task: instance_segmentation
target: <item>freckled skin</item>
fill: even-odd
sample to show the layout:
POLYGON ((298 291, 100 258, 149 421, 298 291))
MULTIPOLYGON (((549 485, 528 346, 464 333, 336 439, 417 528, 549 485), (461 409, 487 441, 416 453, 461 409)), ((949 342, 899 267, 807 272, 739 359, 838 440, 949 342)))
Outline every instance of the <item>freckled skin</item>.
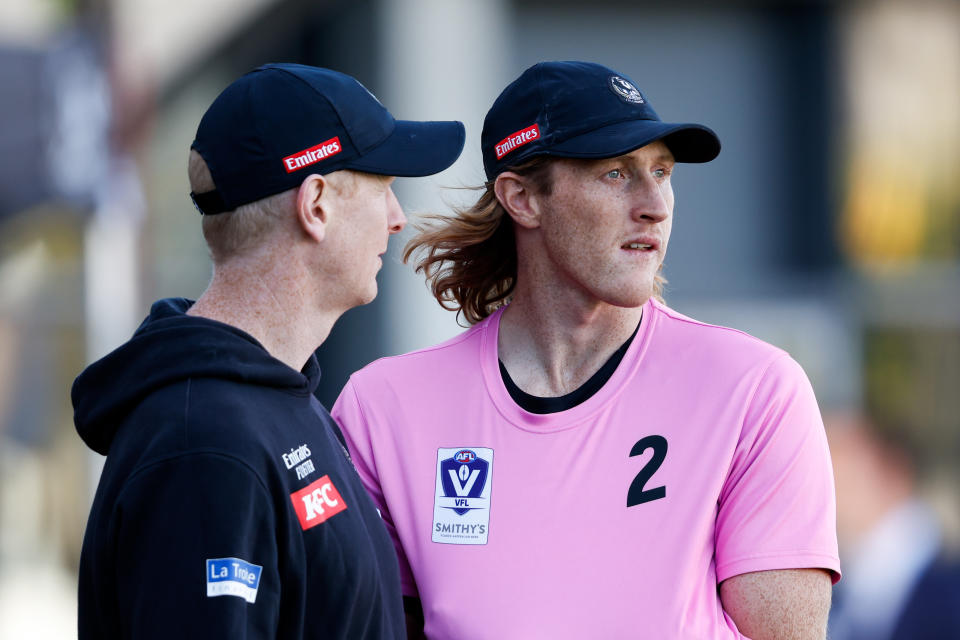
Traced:
POLYGON ((357 172, 350 172, 353 178, 352 182, 339 187, 329 205, 333 207, 328 238, 319 249, 318 255, 337 292, 327 290, 327 294, 335 293, 337 298, 342 298, 345 309, 371 302, 377 294, 376 276, 381 266, 380 255, 387 250, 388 236, 401 231, 407 221, 392 189, 393 178, 357 172))
POLYGON ((526 392, 546 397, 560 396, 582 385, 634 331, 642 316, 642 306, 654 292, 655 277, 664 258, 670 233, 674 200, 669 178, 675 162, 666 145, 658 141, 621 156, 602 160, 558 159, 550 166, 550 190, 545 193, 530 181, 509 173, 498 176, 498 197, 513 217, 518 257, 518 275, 513 300, 501 319, 499 339, 500 355, 512 378, 526 392), (630 248, 631 242, 651 246, 645 249, 630 248))
MULTIPOLYGON (((551 165, 551 192, 543 195, 512 176, 497 193, 515 221, 518 256, 518 277, 514 297, 501 319, 498 340, 498 354, 516 384, 527 393, 547 397, 558 397, 581 386, 631 334, 641 319, 642 306, 653 293, 655 276, 664 259, 672 227, 674 196, 670 182, 674 158, 662 142, 655 142, 623 156, 604 160, 560 160, 551 165), (653 251, 625 250, 624 243, 638 241, 657 245, 653 251)), ((824 640, 831 595, 831 576, 820 568, 753 572, 728 578, 719 587, 722 606, 744 635, 754 640, 824 640)))
POLYGON ((720 587, 721 604, 742 633, 752 640, 823 640, 826 636, 826 624, 831 601, 831 579, 826 571, 818 569, 778 570, 754 572, 733 577, 723 582, 720 587))
POLYGON ((624 156, 602 160, 569 160, 557 162, 553 169, 551 195, 543 199, 540 219, 543 249, 547 257, 536 275, 539 283, 569 293, 574 290, 587 298, 622 307, 639 307, 652 295, 655 276, 664 258, 671 231, 674 199, 670 178, 674 163, 671 153, 662 142, 655 142, 624 156), (639 237, 652 238, 660 245, 655 252, 624 251, 622 244, 639 237))
POLYGON ((386 251, 389 236, 403 229, 406 219, 391 187, 393 178, 342 169, 324 176, 310 175, 290 197, 291 215, 277 224, 271 239, 246 256, 216 265, 211 285, 190 309, 189 314, 212 318, 243 329, 258 339, 270 353, 296 370, 301 369, 306 359, 326 338, 335 321, 348 309, 371 301, 377 293, 376 275, 381 265, 379 255, 386 251))

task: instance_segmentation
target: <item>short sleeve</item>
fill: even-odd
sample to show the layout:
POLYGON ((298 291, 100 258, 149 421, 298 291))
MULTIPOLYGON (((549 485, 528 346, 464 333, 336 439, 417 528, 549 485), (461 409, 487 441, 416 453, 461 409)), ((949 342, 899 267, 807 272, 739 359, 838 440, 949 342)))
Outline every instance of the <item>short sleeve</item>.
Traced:
POLYGON ((360 402, 353 379, 347 383, 333 406, 331 414, 342 430, 355 467, 364 486, 377 508, 394 545, 399 563, 401 586, 404 595, 419 597, 418 591, 408 560, 401 544, 397 530, 385 500, 377 469, 371 434, 371 425, 367 421, 360 402))
POLYGON ((191 453, 152 464, 132 477, 120 495, 114 516, 118 610, 125 613, 121 623, 123 637, 140 638, 229 639, 274 637, 278 622, 280 593, 274 511, 268 493, 252 470, 236 459, 224 455, 191 453))
POLYGON ((760 378, 746 411, 739 441, 719 500, 716 533, 716 566, 718 582, 748 572, 782 569, 822 568, 831 571, 835 583, 840 577, 836 532, 836 500, 831 460, 821 416, 811 387, 803 371, 793 359, 784 354, 772 362, 760 378))

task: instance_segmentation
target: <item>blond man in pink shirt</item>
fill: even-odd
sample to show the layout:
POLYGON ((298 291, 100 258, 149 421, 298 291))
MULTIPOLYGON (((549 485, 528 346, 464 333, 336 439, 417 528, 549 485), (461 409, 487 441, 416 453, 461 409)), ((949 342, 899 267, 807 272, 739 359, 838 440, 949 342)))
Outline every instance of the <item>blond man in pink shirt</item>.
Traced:
POLYGON ((438 221, 413 240, 407 252, 424 251, 420 264, 441 304, 460 310, 472 328, 437 347, 375 362, 352 376, 334 407, 363 482, 377 503, 397 548, 411 636, 459 640, 519 638, 824 639, 832 582, 839 579, 833 477, 821 418, 806 375, 787 353, 737 331, 697 322, 670 309, 660 300, 660 271, 670 237, 674 200, 670 179, 676 162, 708 162, 721 150, 714 132, 700 125, 664 123, 629 78, 598 64, 554 61, 533 66, 503 91, 487 115, 481 141, 488 184, 475 207, 438 221))

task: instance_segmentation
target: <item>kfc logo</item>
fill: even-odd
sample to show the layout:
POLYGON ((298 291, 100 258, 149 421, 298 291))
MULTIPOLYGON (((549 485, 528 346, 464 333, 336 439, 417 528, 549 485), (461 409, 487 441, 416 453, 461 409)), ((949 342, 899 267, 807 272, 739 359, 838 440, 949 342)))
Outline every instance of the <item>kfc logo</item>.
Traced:
POLYGON ((302 528, 306 530, 320 524, 338 513, 348 508, 327 474, 304 488, 294 493, 290 497, 302 528))

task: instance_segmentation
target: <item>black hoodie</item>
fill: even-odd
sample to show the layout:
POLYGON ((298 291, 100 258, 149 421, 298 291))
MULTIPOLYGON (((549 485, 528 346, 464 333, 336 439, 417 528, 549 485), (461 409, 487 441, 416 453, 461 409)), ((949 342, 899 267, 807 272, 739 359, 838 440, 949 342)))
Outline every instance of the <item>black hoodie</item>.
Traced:
POLYGON ((184 314, 191 302, 183 299, 160 300, 129 342, 83 371, 72 389, 76 429, 88 446, 107 457, 83 540, 79 589, 79 638, 193 638, 238 640, 242 638, 402 638, 405 634, 397 561, 388 534, 345 453, 335 423, 312 395, 320 376, 314 357, 300 373, 275 359, 250 335, 228 325, 184 314))

